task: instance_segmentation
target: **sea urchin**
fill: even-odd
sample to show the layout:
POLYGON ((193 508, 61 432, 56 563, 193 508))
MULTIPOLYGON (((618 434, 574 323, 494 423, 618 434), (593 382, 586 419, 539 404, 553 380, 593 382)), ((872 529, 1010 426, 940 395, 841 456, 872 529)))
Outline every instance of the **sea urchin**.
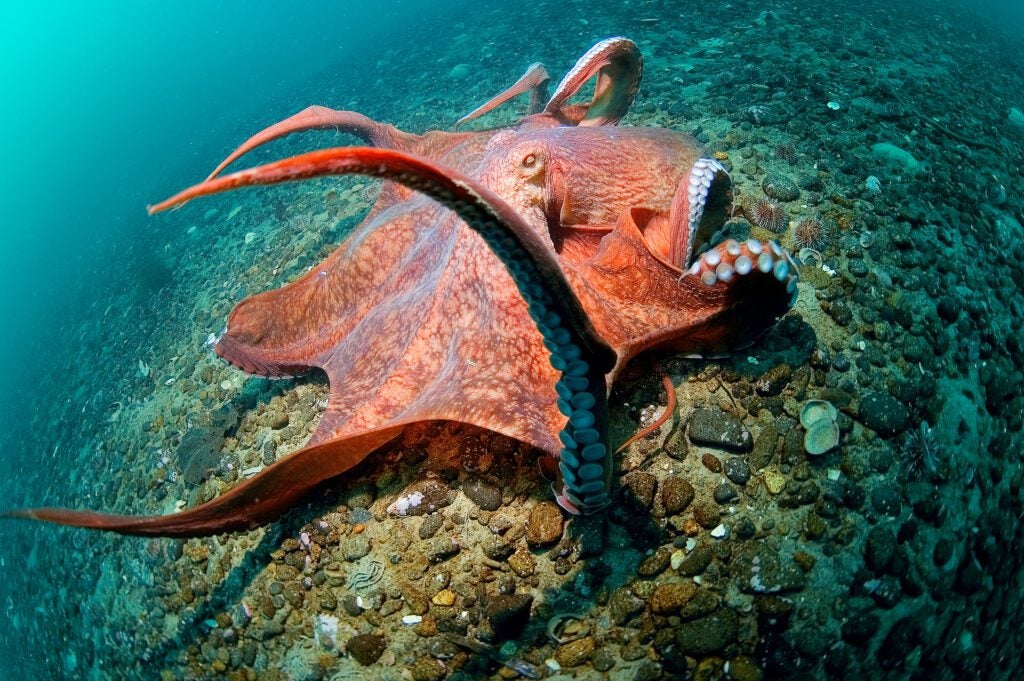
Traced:
POLYGON ((781 204, 775 201, 768 199, 759 199, 752 204, 751 215, 752 222, 761 228, 776 233, 780 233, 785 229, 786 221, 785 211, 781 204))
POLYGON ((816 218, 807 218, 798 222, 794 228, 793 237, 797 248, 808 248, 818 251, 822 251, 830 245, 833 237, 832 225, 829 221, 816 218))

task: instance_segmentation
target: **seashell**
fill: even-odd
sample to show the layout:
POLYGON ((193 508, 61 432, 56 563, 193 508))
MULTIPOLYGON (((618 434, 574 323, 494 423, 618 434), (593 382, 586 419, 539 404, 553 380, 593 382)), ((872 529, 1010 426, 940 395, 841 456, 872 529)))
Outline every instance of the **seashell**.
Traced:
POLYGON ((821 419, 813 424, 807 431, 804 438, 804 448, 807 454, 817 456, 830 451, 838 445, 840 434, 838 426, 833 419, 821 419))
POLYGON ((810 429, 816 422, 826 419, 834 422, 838 416, 838 412, 834 406, 828 401, 815 399, 807 402, 800 411, 800 423, 806 429, 810 429))

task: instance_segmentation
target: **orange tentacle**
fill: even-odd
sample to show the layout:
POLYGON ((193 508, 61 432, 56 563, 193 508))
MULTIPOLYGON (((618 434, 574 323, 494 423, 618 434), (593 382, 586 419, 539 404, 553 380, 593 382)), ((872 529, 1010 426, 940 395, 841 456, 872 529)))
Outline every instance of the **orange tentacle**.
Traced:
POLYGON ((620 453, 630 445, 644 437, 648 436, 670 420, 674 414, 677 406, 677 395, 674 385, 666 373, 663 377, 663 385, 667 394, 667 403, 664 411, 655 422, 638 432, 619 447, 615 453, 620 453))

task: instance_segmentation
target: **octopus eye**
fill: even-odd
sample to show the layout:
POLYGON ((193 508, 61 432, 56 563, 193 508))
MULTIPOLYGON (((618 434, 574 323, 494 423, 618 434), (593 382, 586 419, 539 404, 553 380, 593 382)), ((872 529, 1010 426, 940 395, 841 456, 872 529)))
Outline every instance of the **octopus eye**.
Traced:
POLYGON ((530 153, 523 158, 522 163, 523 167, 528 168, 532 168, 536 165, 537 161, 536 154, 530 153))

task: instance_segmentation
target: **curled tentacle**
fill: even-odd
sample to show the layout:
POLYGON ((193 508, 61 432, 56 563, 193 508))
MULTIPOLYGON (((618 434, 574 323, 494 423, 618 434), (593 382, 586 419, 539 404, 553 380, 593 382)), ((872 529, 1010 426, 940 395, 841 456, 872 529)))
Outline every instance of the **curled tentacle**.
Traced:
POLYGON ((574 66, 562 79, 544 109, 546 113, 566 118, 570 122, 583 126, 615 125, 627 112, 637 93, 642 79, 643 63, 639 49, 634 42, 622 37, 614 37, 599 42, 580 58, 574 66), (584 84, 596 75, 597 81, 591 102, 581 107, 567 107, 568 100, 580 91, 584 84))

